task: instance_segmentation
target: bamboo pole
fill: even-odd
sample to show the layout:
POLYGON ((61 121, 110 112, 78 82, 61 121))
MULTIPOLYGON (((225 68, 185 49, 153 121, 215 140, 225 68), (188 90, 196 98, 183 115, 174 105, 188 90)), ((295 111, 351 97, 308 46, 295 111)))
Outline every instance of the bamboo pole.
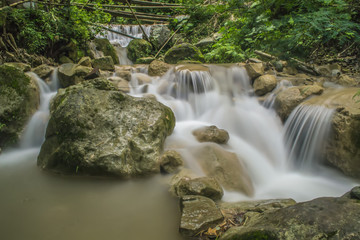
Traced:
POLYGON ((144 30, 138 19, 136 15, 131 7, 131 6, 128 0, 126 0, 127 4, 129 7, 139 26, 142 32, 145 39, 150 43, 151 43, 150 39, 149 39, 144 30))
POLYGON ((97 24, 91 23, 88 22, 88 24, 98 27, 102 28, 108 31, 116 33, 124 36, 127 37, 134 39, 140 39, 135 37, 134 37, 130 35, 117 31, 103 26, 97 24))

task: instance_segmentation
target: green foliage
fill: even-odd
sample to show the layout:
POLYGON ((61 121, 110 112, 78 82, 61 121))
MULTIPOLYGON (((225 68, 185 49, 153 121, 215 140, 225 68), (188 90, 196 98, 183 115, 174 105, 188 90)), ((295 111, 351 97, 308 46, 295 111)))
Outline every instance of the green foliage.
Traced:
POLYGON ((242 50, 240 47, 229 44, 215 44, 212 51, 211 51, 205 55, 205 61, 211 63, 225 63, 240 62, 245 60, 246 59, 246 55, 242 50))

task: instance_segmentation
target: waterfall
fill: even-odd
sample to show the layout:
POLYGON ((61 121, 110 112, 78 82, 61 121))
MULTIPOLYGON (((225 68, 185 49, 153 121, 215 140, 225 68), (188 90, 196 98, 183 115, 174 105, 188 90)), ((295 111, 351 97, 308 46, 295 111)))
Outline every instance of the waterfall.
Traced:
MULTIPOLYGON (((269 105, 263 106, 255 97, 245 70, 236 66, 229 67, 213 66, 205 67, 179 66, 170 70, 162 77, 154 77, 150 84, 146 83, 146 89, 140 85, 130 91, 133 96, 142 96, 146 94, 155 95, 158 100, 172 109, 177 121, 173 134, 166 141, 166 149, 172 149, 177 151, 185 158, 186 166, 191 169, 199 175, 204 175, 202 168, 197 162, 194 152, 208 143, 198 143, 192 133, 195 129, 205 126, 214 125, 229 132, 230 138, 228 144, 219 146, 225 150, 236 154, 250 177, 255 190, 254 199, 290 197, 298 201, 310 200, 315 197, 341 195, 355 184, 351 181, 325 167, 317 172, 309 171, 296 165, 289 167, 289 159, 302 158, 309 162, 309 169, 317 158, 316 150, 321 144, 326 134, 327 122, 333 111, 319 107, 303 106, 299 107, 304 114, 299 114, 296 109, 286 125, 286 129, 295 128, 291 133, 293 140, 284 139, 284 127, 271 106, 277 92, 291 85, 289 82, 285 81, 279 84, 273 95, 269 97, 269 105), (290 119, 294 119, 294 123, 289 127, 290 119), (305 142, 304 149, 299 149, 305 142), (288 153, 293 152, 290 158, 288 153), (321 137, 322 131, 325 135, 321 137)), ((234 201, 252 199, 244 194, 226 191, 224 201, 234 201)))
POLYGON ((333 114, 334 110, 321 106, 299 105, 291 114, 285 124, 285 140, 289 154, 289 158, 292 164, 301 168, 312 169, 317 164, 321 162, 322 156, 322 152, 324 149, 323 142, 328 137, 331 123, 331 118, 333 114))
MULTIPOLYGON (((109 28, 115 31, 123 33, 132 36, 136 38, 143 38, 143 34, 139 26, 137 25, 110 25, 109 28)), ((108 39, 112 44, 118 44, 122 47, 127 47, 130 42, 132 39, 113 32, 107 31, 105 30, 100 34, 96 37, 104 37, 108 39)), ((144 30, 145 33, 149 38, 150 34, 152 25, 141 25, 144 30)))
POLYGON ((263 104, 266 108, 273 108, 274 106, 275 100, 278 93, 288 88, 293 86, 291 82, 287 80, 283 80, 279 82, 276 87, 266 98, 263 104))
POLYGON ((49 104, 51 99, 56 93, 59 83, 57 76, 57 69, 55 69, 51 77, 51 81, 49 86, 40 78, 36 74, 32 72, 28 72, 27 75, 31 77, 38 84, 40 95, 40 104, 39 108, 31 118, 26 127, 23 135, 20 142, 20 148, 24 149, 33 148, 39 148, 43 142, 45 138, 45 133, 50 113, 49 110, 49 104))

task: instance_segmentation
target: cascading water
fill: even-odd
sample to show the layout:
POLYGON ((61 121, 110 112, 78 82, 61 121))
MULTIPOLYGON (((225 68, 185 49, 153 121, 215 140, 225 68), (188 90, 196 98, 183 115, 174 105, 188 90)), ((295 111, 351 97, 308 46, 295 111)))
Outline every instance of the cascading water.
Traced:
POLYGON ((334 110, 322 106, 300 105, 292 112, 287 121, 285 127, 286 132, 285 136, 287 148, 289 151, 289 158, 292 164, 299 168, 309 170, 313 170, 317 164, 321 163, 324 139, 328 138, 331 122, 331 118, 333 114, 334 110))
MULTIPOLYGON (((272 109, 268 109, 261 105, 253 94, 246 72, 237 66, 228 68, 217 66, 212 66, 208 69, 194 70, 182 66, 171 70, 161 78, 153 78, 153 84, 148 85, 146 93, 155 95, 159 101, 172 108, 175 114, 177 121, 174 133, 166 140, 166 149, 174 149, 181 153, 185 159, 186 165, 200 175, 204 175, 202 168, 196 161, 196 156, 192 153, 208 143, 199 143, 191 133, 196 129, 203 126, 215 125, 228 131, 230 135, 230 140, 226 145, 221 146, 224 150, 236 153, 241 163, 245 166, 250 177, 255 191, 253 198, 257 199, 290 197, 300 201, 309 200, 316 197, 341 195, 355 184, 333 171, 323 168, 315 174, 309 171, 305 172, 289 166, 288 148, 297 146, 288 146, 291 140, 284 140, 282 123, 272 109), (327 175, 331 173, 331 178, 327 175)), ((298 115, 293 117, 298 121, 297 125, 304 125, 303 132, 294 133, 294 138, 303 139, 308 132, 312 132, 317 135, 326 127, 319 118, 328 118, 332 111, 322 113, 313 118, 313 126, 306 123, 310 118, 299 119, 298 115)), ((246 195, 227 191, 223 199, 230 201, 249 199, 246 195)), ((305 152, 302 158, 310 163, 317 156, 312 152, 317 148, 308 146, 306 149, 300 150, 305 152)), ((132 94, 136 96, 142 96, 144 89, 139 87, 132 90, 132 94)), ((323 141, 320 136, 316 141, 323 141)), ((305 107, 298 111, 304 111, 305 107)), ((290 84, 284 83, 285 87, 290 84)), ((314 142, 309 145, 315 146, 314 142)), ((305 142, 301 140, 298 144, 305 142)), ((297 149, 292 152, 299 152, 297 149)))
MULTIPOLYGON (((126 48, 132 39, 133 38, 126 37, 122 35, 109 31, 103 31, 102 33, 97 35, 98 38, 107 38, 110 42, 115 47, 117 54, 119 58, 119 64, 122 65, 132 65, 132 61, 127 58, 127 50, 126 48)), ((113 25, 109 26, 109 28, 115 31, 123 33, 140 39, 143 38, 143 33, 139 26, 137 25, 113 25)), ((150 35, 151 30, 152 26, 150 25, 142 25, 142 27, 146 35, 149 37, 150 35)))

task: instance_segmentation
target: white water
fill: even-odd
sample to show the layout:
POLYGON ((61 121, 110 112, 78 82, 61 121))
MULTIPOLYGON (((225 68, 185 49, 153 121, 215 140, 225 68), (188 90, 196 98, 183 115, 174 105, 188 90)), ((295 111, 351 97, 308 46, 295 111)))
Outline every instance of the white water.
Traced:
MULTIPOLYGON (((136 38, 143 38, 143 34, 139 26, 137 25, 111 25, 107 27, 113 30, 132 36, 136 38)), ((127 47, 130 42, 133 38, 126 37, 116 33, 108 31, 105 30, 105 31, 101 33, 98 37, 102 37, 106 38, 113 44, 118 44, 122 47, 127 47)), ((142 25, 142 27, 145 33, 149 38, 151 30, 152 25, 142 25)))
MULTIPOLYGON (((236 153, 246 167, 255 188, 255 196, 251 199, 282 198, 292 198, 298 201, 303 201, 323 196, 340 196, 357 184, 334 171, 325 167, 319 167, 315 170, 308 171, 300 168, 293 168, 288 155, 289 149, 293 146, 286 146, 284 138, 284 127, 274 111, 263 107, 253 95, 248 77, 243 69, 236 67, 228 68, 216 66, 207 71, 171 70, 161 78, 153 78, 152 84, 148 85, 146 93, 154 94, 159 101, 172 108, 175 114, 177 121, 174 133, 166 140, 166 149, 174 149, 181 153, 185 159, 186 165, 198 174, 203 175, 201 168, 197 163, 192 152, 206 143, 198 143, 192 134, 193 130, 203 126, 215 125, 228 131, 230 135, 229 143, 222 147, 228 151, 236 153)), ((232 201, 246 200, 251 198, 240 193, 226 192, 223 200, 232 201)), ((309 163, 310 169, 317 155, 311 152, 317 147, 311 148, 310 146, 303 149, 306 153, 303 157, 309 163)), ((305 135, 307 131, 318 133, 317 124, 310 126, 316 129, 307 127, 294 132, 294 134, 305 135)), ((132 95, 139 96, 143 94, 144 88, 139 87, 132 89, 132 95)), ((322 142, 321 136, 317 141, 322 142)), ((328 118, 329 114, 322 117, 328 118)))

